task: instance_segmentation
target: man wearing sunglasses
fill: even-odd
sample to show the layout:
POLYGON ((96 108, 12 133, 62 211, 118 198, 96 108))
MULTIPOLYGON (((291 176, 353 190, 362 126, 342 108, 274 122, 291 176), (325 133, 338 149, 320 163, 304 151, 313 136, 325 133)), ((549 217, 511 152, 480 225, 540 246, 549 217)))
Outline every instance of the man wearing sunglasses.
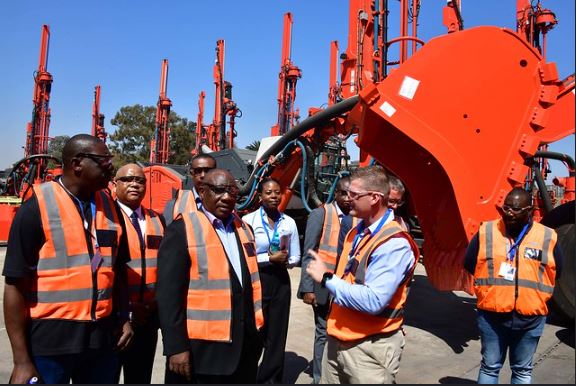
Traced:
MULTIPOLYGON (((340 227, 343 218, 349 214, 351 201, 348 195, 348 191, 350 183, 350 177, 346 176, 339 179, 337 183, 333 202, 321 206, 315 209, 309 214, 306 226, 304 245, 304 250, 312 249, 317 251, 332 273, 336 266, 337 256, 336 252, 340 227)), ((316 385, 320 382, 322 357, 326 340, 326 319, 329 308, 328 290, 317 283, 305 271, 312 257, 306 253, 302 261, 301 279, 297 296, 313 307, 315 324, 314 353, 312 364, 313 381, 316 385)))
POLYGON ((130 305, 130 320, 135 333, 131 347, 120 354, 120 365, 118 371, 118 378, 122 369, 124 384, 150 384, 151 380, 158 335, 159 325, 155 292, 157 277, 157 252, 164 233, 164 221, 161 215, 141 205, 143 199, 146 193, 146 177, 141 167, 136 164, 127 164, 118 169, 114 181, 115 194, 125 221, 131 260, 128 264, 127 274, 130 305))
POLYGON ((192 177, 193 185, 192 190, 179 190, 175 192, 175 197, 166 204, 163 214, 167 225, 169 225, 176 217, 180 213, 186 213, 190 211, 197 211, 202 202, 198 193, 199 187, 208 171, 216 168, 217 164, 215 158, 208 154, 199 154, 192 158, 189 171, 192 177))
POLYGON ((262 343, 258 331, 263 325, 262 296, 253 231, 234 213, 239 190, 233 177, 227 170, 213 169, 207 172, 198 190, 203 203, 199 210, 181 214, 167 227, 164 240, 159 251, 157 296, 164 348, 172 381, 179 383, 194 381, 198 383, 256 383, 257 367, 262 348, 262 343))
POLYGON ((404 345, 404 335, 402 329, 404 308, 418 253, 418 246, 394 219, 393 211, 388 208, 389 186, 388 178, 382 167, 376 165, 356 170, 352 175, 348 192, 351 202, 350 214, 360 219, 360 223, 347 234, 335 273, 330 272, 318 253, 308 249, 313 258, 306 270, 315 281, 328 289, 333 299, 327 321, 327 331, 328 337, 322 365, 321 383, 394 383, 404 345))
POLYGON ((546 302, 552 297, 556 278, 561 274, 562 253, 554 230, 532 220, 531 194, 519 187, 515 187, 507 195, 500 210, 501 219, 485 222, 481 225, 479 231, 471 240, 466 253, 464 267, 473 276, 478 310, 477 320, 480 333, 482 358, 478 378, 478 384, 496 384, 508 350, 511 372, 511 383, 531 383, 533 365, 532 360, 544 328, 548 311, 546 302))
POLYGON ((128 300, 126 288, 126 263, 129 258, 123 221, 118 208, 106 189, 112 174, 112 156, 104 143, 97 138, 86 134, 80 134, 69 139, 62 150, 63 175, 55 181, 33 186, 33 196, 23 203, 16 215, 11 228, 3 274, 6 278, 4 294, 5 323, 12 347, 14 366, 11 378, 11 383, 29 383, 34 376, 42 382, 54 384, 81 383, 114 383, 118 362, 117 351, 125 349, 130 343, 132 331, 128 318, 128 300))

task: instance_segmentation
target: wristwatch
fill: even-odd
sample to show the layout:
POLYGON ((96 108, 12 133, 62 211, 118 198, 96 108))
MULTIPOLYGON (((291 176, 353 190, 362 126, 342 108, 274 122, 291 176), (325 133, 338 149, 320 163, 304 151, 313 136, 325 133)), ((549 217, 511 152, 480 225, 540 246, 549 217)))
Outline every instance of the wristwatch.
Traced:
POLYGON ((322 288, 326 288, 326 281, 332 278, 333 277, 333 273, 328 271, 324 273, 322 277, 321 283, 320 283, 322 288))

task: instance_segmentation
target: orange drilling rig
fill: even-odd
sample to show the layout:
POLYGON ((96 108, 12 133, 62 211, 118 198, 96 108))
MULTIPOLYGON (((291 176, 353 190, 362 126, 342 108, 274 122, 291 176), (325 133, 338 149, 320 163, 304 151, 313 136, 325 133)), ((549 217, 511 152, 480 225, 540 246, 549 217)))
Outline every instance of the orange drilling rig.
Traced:
POLYGON ((523 186, 534 193, 536 206, 542 201, 542 222, 556 228, 568 260, 553 297, 554 307, 570 319, 574 319, 574 161, 567 155, 550 153, 545 149, 547 144, 573 134, 575 120, 574 73, 561 80, 554 63, 546 61, 545 36, 556 24, 556 17, 538 1, 534 6, 529 0, 518 0, 518 30, 488 26, 464 29, 458 1, 448 1, 443 14, 448 33, 424 43, 415 35, 420 1, 401 0, 401 32, 398 38, 387 38, 387 1, 350 0, 348 47, 341 57, 341 79, 335 99, 341 101, 315 113, 289 131, 263 153, 248 181, 240 190, 245 199, 239 203, 239 210, 252 210, 259 204, 255 190, 258 181, 267 176, 278 178, 286 194, 282 209, 294 193, 311 206, 317 205, 318 197, 313 187, 312 162, 324 142, 332 135, 356 136, 355 142, 361 150, 361 164, 377 162, 401 179, 408 189, 409 211, 417 216, 424 238, 422 252, 429 281, 438 289, 472 291, 472 278, 463 268, 464 253, 469 240, 478 230, 482 221, 497 218, 507 192, 514 186, 523 186), (544 182, 546 171, 542 166, 547 158, 560 159, 567 167, 569 177, 555 180, 564 185, 567 202, 553 209, 544 182), (398 57, 392 60, 390 47, 399 44, 398 57))
POLYGON ((107 134, 104 127, 104 123, 105 115, 100 113, 100 95, 101 85, 95 86, 93 107, 92 118, 92 128, 91 132, 92 136, 97 137, 104 142, 106 142, 107 134))
POLYGON ((47 70, 50 30, 48 25, 43 25, 42 30, 38 70, 34 74, 34 85, 32 119, 27 125, 24 158, 17 162, 4 173, 4 181, 0 187, 0 243, 5 243, 8 238, 9 229, 17 209, 30 191, 31 185, 52 179, 61 172, 59 159, 48 154, 48 148, 50 117, 50 109, 49 104, 52 80, 52 76, 47 70), (59 165, 55 168, 49 169, 48 166, 50 159, 59 165))
POLYGON ((277 100, 278 102, 278 115, 277 122, 271 129, 271 136, 283 135, 299 121, 299 111, 295 108, 296 90, 297 81, 301 78, 302 72, 291 60, 292 26, 292 14, 288 12, 284 16, 282 47, 281 66, 279 75, 278 94, 277 100))

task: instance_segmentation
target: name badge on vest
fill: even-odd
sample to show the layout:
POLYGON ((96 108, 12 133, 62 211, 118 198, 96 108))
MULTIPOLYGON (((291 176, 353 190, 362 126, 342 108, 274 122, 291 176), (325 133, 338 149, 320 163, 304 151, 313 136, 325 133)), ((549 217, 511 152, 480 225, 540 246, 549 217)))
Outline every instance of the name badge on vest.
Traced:
POLYGON ((243 243, 244 248, 249 257, 253 257, 256 256, 255 248, 254 243, 249 242, 247 243, 243 243))
POLYGON ((96 248, 94 254, 94 255, 91 260, 91 266, 92 272, 96 272, 98 269, 103 260, 102 256, 100 252, 99 248, 96 248))
POLYGON ((146 238, 147 238, 146 243, 147 247, 150 249, 159 249, 159 247, 163 237, 158 235, 147 235, 146 238))
POLYGON ((524 257, 528 259, 531 259, 541 261, 542 259, 542 250, 541 250, 534 248, 526 248, 524 252, 524 257))
POLYGON ((502 277, 506 280, 509 281, 513 281, 514 279, 516 268, 511 265, 512 264, 506 263, 502 263, 500 267, 500 269, 498 275, 502 277))

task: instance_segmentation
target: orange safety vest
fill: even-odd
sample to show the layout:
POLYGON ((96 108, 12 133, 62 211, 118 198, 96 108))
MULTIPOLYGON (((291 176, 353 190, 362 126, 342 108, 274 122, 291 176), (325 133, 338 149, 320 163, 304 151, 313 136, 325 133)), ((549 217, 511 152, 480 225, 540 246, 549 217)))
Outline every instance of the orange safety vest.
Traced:
POLYGON ((146 221, 146 236, 144 239, 145 247, 144 251, 141 251, 139 237, 128 215, 122 210, 125 221, 131 260, 128 264, 127 274, 130 302, 149 302, 155 298, 155 290, 157 279, 157 256, 159 243, 163 236, 164 232, 164 228, 157 213, 142 206, 141 209, 146 221))
POLYGON ((178 214, 182 213, 186 213, 199 210, 192 190, 179 190, 176 197, 173 210, 173 215, 172 219, 176 218, 178 214))
POLYGON ((553 251, 557 241, 557 235, 554 230, 535 222, 524 237, 519 246, 512 265, 517 268, 514 280, 510 281, 498 275, 502 263, 506 262, 508 251, 510 247, 510 240, 505 237, 505 227, 502 219, 482 224, 479 231, 479 249, 474 276, 474 285, 477 298, 477 307, 483 310, 497 312, 510 312, 514 310, 523 315, 529 316, 538 315, 547 315, 548 311, 546 303, 552 296, 555 282, 556 269, 553 251))
POLYGON ((30 316, 34 319, 60 319, 80 321, 96 320, 110 315, 112 310, 112 296, 114 277, 113 269, 122 230, 113 200, 105 190, 95 192, 96 213, 91 226, 91 233, 97 237, 99 233, 112 232, 105 245, 98 245, 102 260, 94 278, 91 267, 91 260, 84 230, 83 220, 73 200, 62 186, 57 182, 47 182, 33 187, 38 201, 44 235, 46 240, 39 252, 39 259, 37 267, 37 280, 29 298, 30 316))
POLYGON ((330 272, 334 272, 336 267, 337 253, 337 249, 340 226, 338 214, 334 204, 328 204, 324 206, 324 218, 323 227, 318 249, 318 253, 330 272))
MULTIPOLYGON (((412 269, 404 280, 399 286, 386 308, 379 315, 373 315, 345 307, 340 306, 334 302, 332 303, 327 322, 327 334, 343 341, 352 341, 383 333, 389 333, 399 330, 404 320, 404 306, 416 264, 414 260, 412 269)), ((382 227, 378 234, 368 240, 362 239, 359 243, 356 254, 352 258, 356 260, 356 268, 345 274, 345 269, 348 263, 348 259, 342 257, 339 261, 336 274, 350 284, 364 285, 369 260, 374 250, 383 244, 394 235, 400 235, 408 240, 415 256, 418 256, 418 247, 409 235, 403 231, 398 223, 392 221, 382 227)), ((354 228, 348 233, 341 256, 349 256, 352 246, 353 240, 357 233, 357 228, 354 228)))
MULTIPOLYGON (((230 342, 231 338, 232 301, 230 267, 225 249, 218 235, 204 213, 197 212, 189 212, 182 216, 186 230, 188 250, 190 260, 189 285, 187 297, 187 329, 189 339, 230 342)), ((235 231, 242 245, 242 251, 248 267, 251 279, 255 322, 258 330, 264 325, 262 306, 262 294, 257 262, 254 236, 246 224, 237 217, 234 221, 235 231)))

